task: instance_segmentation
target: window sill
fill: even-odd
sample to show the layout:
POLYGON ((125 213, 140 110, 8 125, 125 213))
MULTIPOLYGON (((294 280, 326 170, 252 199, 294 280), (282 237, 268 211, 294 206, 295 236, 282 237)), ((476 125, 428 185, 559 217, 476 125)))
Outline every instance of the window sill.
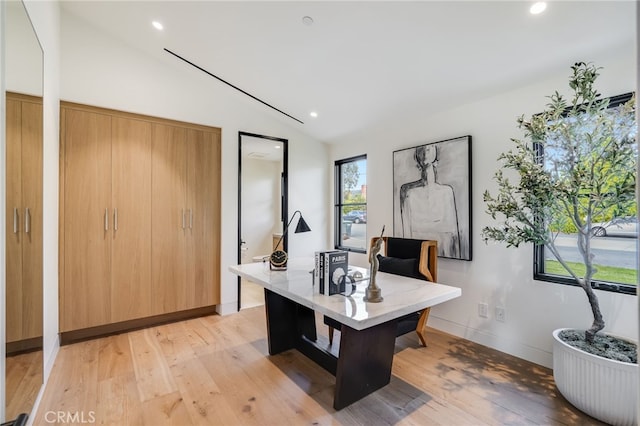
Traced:
MULTIPOLYGON (((593 289, 629 295, 637 295, 637 288, 638 287, 624 284, 619 284, 594 280, 592 284, 593 289)), ((534 273, 534 280, 547 282, 578 287, 581 287, 571 278, 548 274, 538 273, 534 273)))

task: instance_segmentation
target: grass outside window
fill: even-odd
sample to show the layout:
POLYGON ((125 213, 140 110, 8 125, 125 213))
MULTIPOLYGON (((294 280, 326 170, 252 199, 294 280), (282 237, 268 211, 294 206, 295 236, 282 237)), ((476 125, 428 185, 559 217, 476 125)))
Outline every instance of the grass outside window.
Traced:
MULTIPOLYGON (((637 269, 600 265, 594 265, 598 272, 592 277, 596 280, 623 284, 637 286, 637 269)), ((546 274, 549 274, 570 277, 564 268, 560 264, 558 261, 552 260, 546 260, 544 270, 546 274)), ((579 276, 584 276, 585 268, 583 264, 575 262, 566 262, 579 276)))

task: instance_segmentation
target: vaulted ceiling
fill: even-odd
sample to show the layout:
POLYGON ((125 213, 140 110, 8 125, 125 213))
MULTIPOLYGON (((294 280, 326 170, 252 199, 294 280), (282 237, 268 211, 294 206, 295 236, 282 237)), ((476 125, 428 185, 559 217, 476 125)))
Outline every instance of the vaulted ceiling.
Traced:
MULTIPOLYGON (((395 115, 418 108, 428 111, 463 104, 529 83, 569 67, 574 60, 588 60, 593 54, 632 48, 636 39, 635 1, 552 1, 541 15, 530 15, 531 1, 400 1, 376 2, 300 1, 296 2, 142 1, 63 1, 62 11, 83 20, 151 56, 167 56, 166 48, 305 123, 303 125, 281 114, 280 119, 321 141, 332 142, 349 133, 395 115), (161 22, 165 29, 159 32, 151 24, 155 20, 161 22), (304 22, 303 17, 313 18, 311 26, 304 22), (317 111, 317 119, 308 115, 317 111)), ((210 85, 224 84, 212 78, 210 85)))

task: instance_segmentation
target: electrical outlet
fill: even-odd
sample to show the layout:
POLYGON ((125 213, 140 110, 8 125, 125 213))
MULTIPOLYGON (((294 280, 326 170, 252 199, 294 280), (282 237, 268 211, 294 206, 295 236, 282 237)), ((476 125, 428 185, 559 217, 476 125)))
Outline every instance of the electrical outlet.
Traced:
POLYGON ((496 321, 505 322, 506 320, 506 309, 503 307, 499 307, 499 306, 495 308, 495 317, 496 321))
POLYGON ((478 306, 478 314, 479 316, 484 318, 488 318, 488 304, 486 303, 479 303, 478 306))

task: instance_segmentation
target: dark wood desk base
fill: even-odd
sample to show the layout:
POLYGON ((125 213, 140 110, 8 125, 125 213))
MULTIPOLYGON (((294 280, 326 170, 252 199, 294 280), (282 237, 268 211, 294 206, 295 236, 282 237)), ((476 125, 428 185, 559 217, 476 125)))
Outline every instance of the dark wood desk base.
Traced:
POLYGON ((274 355, 290 349, 296 349, 328 371, 336 377, 336 383, 334 397, 334 409, 339 410, 390 383, 397 324, 397 320, 392 320, 385 323, 362 330, 356 330, 345 325, 341 325, 341 339, 338 357, 316 344, 317 337, 314 311, 291 300, 265 289, 265 305, 269 353, 274 355))

